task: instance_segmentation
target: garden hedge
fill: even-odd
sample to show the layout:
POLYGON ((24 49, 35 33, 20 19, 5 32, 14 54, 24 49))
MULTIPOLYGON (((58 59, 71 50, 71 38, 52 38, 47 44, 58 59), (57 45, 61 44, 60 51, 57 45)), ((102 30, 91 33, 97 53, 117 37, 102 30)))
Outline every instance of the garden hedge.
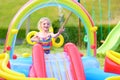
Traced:
MULTIPOLYGON (((83 40, 86 33, 84 27, 82 26, 81 28, 80 35, 79 37, 78 34, 78 27, 70 25, 65 27, 65 32, 61 34, 64 36, 65 42, 65 43, 70 42, 74 42, 72 43, 78 44, 78 38, 80 37, 80 41, 82 45, 86 43, 83 41, 83 40)), ((24 29, 20 29, 17 36, 17 39, 21 39, 25 40, 26 34, 26 30, 24 29)), ((104 41, 107 36, 109 34, 107 25, 102 25, 102 31, 103 39, 104 41)), ((0 39, 5 39, 6 38, 7 30, 9 29, 2 28, 4 29, 0 29, 0 39)), ((101 45, 101 41, 100 43, 101 39, 101 35, 100 31, 101 27, 98 26, 97 35, 97 43, 99 47, 101 45)), ((53 24, 53 26, 55 34, 58 30, 59 28, 60 27, 54 27, 55 26, 56 26, 56 25, 53 24)), ((110 29, 112 30, 112 28, 116 25, 111 25, 110 29)), ((37 31, 39 30, 32 29, 29 31, 37 31)), ((58 26, 60 25, 57 25, 58 26)))

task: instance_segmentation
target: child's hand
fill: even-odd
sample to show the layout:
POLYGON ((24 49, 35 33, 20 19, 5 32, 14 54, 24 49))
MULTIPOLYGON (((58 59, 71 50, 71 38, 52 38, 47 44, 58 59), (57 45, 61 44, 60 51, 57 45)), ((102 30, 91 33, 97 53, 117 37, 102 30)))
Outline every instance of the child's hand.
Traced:
POLYGON ((35 36, 35 38, 39 39, 39 36, 35 36))
POLYGON ((35 36, 31 38, 32 43, 33 42, 37 42, 38 43, 40 38, 38 37, 40 36, 35 35, 35 36))
POLYGON ((63 27, 61 27, 58 32, 61 34, 63 31, 64 33, 65 28, 63 27))

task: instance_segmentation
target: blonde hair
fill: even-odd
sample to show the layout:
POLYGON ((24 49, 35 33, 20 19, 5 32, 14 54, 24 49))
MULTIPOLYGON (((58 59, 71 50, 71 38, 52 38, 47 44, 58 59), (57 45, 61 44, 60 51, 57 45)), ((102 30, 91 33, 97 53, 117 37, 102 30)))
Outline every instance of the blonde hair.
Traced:
POLYGON ((47 20, 50 24, 51 27, 51 22, 49 18, 45 17, 43 17, 39 19, 41 20, 38 21, 38 30, 42 29, 41 28, 41 26, 40 26, 43 21, 47 20))

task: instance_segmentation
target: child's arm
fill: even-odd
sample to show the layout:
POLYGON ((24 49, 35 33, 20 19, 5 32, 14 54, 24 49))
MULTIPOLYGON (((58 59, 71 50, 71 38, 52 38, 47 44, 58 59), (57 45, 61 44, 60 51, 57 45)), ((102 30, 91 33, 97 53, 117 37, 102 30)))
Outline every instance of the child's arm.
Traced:
POLYGON ((51 33, 51 35, 53 38, 57 38, 64 30, 63 26, 62 28, 58 29, 60 30, 56 33, 57 34, 51 33))

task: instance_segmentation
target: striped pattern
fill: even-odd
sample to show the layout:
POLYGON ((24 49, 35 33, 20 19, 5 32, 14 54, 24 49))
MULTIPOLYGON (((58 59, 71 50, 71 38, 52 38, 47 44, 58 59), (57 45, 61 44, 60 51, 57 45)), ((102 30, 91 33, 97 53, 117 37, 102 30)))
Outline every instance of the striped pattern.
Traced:
POLYGON ((40 44, 41 44, 44 50, 50 50, 51 46, 51 35, 48 36, 44 38, 41 38, 40 40, 40 44))

